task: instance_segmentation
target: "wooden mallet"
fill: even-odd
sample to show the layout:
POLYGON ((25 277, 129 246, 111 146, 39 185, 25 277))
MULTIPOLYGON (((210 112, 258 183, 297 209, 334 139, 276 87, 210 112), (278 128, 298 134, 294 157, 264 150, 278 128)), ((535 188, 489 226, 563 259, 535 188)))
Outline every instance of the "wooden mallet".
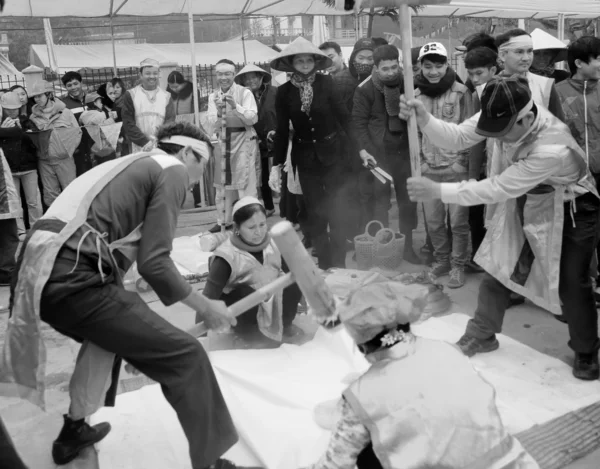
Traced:
MULTIPOLYGON (((336 305, 335 300, 321 273, 304 247, 296 231, 290 222, 283 221, 274 225, 271 230, 271 235, 289 268, 290 272, 278 278, 271 283, 257 290, 229 307, 231 314, 236 317, 267 300, 274 294, 295 283, 297 284, 304 296, 313 316, 318 322, 323 323, 335 320, 335 311, 336 305)), ((195 337, 200 337, 206 333, 207 329, 203 323, 198 323, 186 331, 195 337)))
MULTIPOLYGON (((354 9, 358 14, 363 8, 369 7, 382 8, 398 7, 399 11, 400 32, 402 44, 403 63, 404 73, 404 93, 407 100, 415 99, 411 52, 412 42, 411 7, 449 3, 451 0, 335 0, 335 9, 347 11, 354 9)), ((416 115, 413 111, 407 123, 411 165, 411 173, 413 177, 418 177, 421 175, 420 166, 420 145, 418 135, 418 129, 416 121, 416 115)), ((326 3, 330 4, 331 0, 322 0, 326 3)))

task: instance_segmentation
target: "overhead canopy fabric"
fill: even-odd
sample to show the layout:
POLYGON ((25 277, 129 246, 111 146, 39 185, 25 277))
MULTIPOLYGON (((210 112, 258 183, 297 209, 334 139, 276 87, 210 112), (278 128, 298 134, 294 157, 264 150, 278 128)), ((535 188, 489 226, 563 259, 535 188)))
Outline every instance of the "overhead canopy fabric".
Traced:
MULTIPOLYGON (((48 17, 68 16, 87 17, 98 17, 111 15, 111 11, 117 15, 156 16, 187 13, 187 1, 193 1, 193 13, 200 16, 235 16, 246 15, 289 16, 306 14, 311 15, 339 15, 344 13, 329 7, 320 0, 222 0, 216 1, 192 0, 82 0, 75 2, 68 0, 30 0, 26 1, 10 0, 5 7, 4 16, 25 16, 48 17)), ((595 0, 488 0, 453 0, 446 6, 429 6, 419 13, 422 16, 458 17, 463 16, 511 18, 556 18, 558 13, 564 13, 567 18, 595 18, 600 16, 600 2, 595 0)))
MULTIPOLYGON (((117 68, 138 67, 141 61, 146 58, 153 58, 162 63, 174 62, 180 65, 191 65, 191 44, 116 44, 117 68)), ((113 54, 111 44, 95 44, 93 45, 54 45, 55 52, 61 71, 78 70, 85 68, 93 69, 112 68, 113 64, 113 54)), ((242 41, 235 42, 223 42, 197 43, 195 49, 196 65, 213 65, 220 60, 226 58, 241 64, 245 62, 242 41)), ((269 62, 278 54, 273 49, 255 40, 245 40, 246 58, 247 63, 258 63, 269 62)), ((30 64, 42 67, 48 67, 48 55, 46 45, 36 45, 30 45, 30 64)))

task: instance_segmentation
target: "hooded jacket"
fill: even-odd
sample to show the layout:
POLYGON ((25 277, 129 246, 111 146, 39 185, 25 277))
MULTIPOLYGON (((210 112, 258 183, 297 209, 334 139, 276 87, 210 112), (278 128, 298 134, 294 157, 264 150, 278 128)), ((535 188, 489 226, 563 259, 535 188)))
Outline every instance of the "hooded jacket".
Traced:
POLYGON ((374 46, 370 39, 360 39, 355 45, 348 62, 349 65, 336 74, 332 75, 335 83, 341 95, 343 100, 346 104, 351 114, 354 102, 354 93, 359 84, 369 77, 370 73, 363 75, 359 75, 355 66, 355 58, 358 52, 365 50, 374 50, 374 46))
POLYGON ((45 130, 54 130, 51 134, 47 151, 40 151, 39 158, 42 160, 62 159, 72 157, 81 140, 82 132, 76 119, 72 112, 68 109, 62 101, 50 101, 46 107, 42 109, 37 103, 32 109, 31 121, 37 126, 40 131, 45 130))
POLYGON ((575 79, 568 79, 556 85, 556 90, 559 96, 565 116, 565 122, 569 127, 573 136, 582 149, 587 153, 590 170, 595 174, 600 174, 600 87, 597 81, 583 81, 575 79), (586 134, 586 108, 587 110, 587 137, 586 134))

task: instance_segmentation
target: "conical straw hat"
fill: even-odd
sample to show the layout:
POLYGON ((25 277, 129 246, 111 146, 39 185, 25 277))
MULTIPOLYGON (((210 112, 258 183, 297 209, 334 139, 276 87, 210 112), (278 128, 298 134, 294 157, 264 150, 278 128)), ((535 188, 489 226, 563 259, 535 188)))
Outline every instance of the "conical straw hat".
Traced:
POLYGON ((241 78, 242 75, 250 73, 257 73, 262 74, 264 78, 263 82, 267 83, 271 81, 272 75, 268 72, 257 66, 253 64, 248 64, 237 74, 234 80, 237 84, 242 85, 241 78))
POLYGON ((324 70, 332 66, 333 62, 321 51, 312 43, 303 37, 299 37, 289 45, 270 63, 270 67, 275 70, 285 72, 294 72, 296 71, 293 66, 293 57, 302 54, 310 54, 314 56, 315 60, 315 68, 318 70, 324 70))

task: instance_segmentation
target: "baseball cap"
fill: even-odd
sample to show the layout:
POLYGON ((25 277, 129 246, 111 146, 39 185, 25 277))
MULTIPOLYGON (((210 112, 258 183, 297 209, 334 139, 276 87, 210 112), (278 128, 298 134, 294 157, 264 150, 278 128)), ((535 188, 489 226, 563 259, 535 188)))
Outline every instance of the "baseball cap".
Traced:
POLYGON ((101 96, 96 92, 90 92, 92 93, 88 93, 85 97, 85 103, 86 105, 90 104, 94 102, 98 99, 101 99, 101 96))
POLYGON ((16 93, 12 92, 5 92, 0 99, 0 106, 5 109, 20 109, 22 106, 20 99, 16 93))
POLYGON ((421 61, 425 56, 434 54, 439 55, 444 57, 448 57, 447 51, 444 45, 438 42, 433 42, 426 44, 421 48, 419 53, 418 60, 421 61))
POLYGON ((533 105, 532 96, 526 79, 521 77, 514 76, 512 77, 493 77, 486 85, 481 96, 481 112, 476 131, 480 135, 493 138, 502 137, 508 133, 518 119, 527 112, 532 109, 533 105))

